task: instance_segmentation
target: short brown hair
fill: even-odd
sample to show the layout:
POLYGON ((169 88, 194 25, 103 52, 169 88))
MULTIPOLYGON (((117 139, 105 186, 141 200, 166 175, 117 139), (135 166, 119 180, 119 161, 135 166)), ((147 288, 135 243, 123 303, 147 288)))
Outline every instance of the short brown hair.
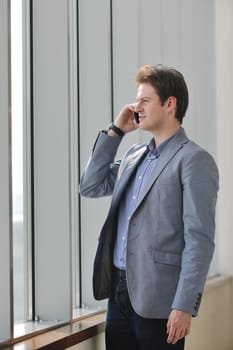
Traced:
POLYGON ((176 114, 175 116, 181 124, 185 115, 188 105, 189 99, 187 86, 183 76, 180 72, 173 68, 167 67, 162 65, 152 66, 146 65, 139 68, 136 79, 137 84, 145 83, 149 83, 153 86, 160 99, 162 106, 170 96, 175 97, 177 101, 176 114))

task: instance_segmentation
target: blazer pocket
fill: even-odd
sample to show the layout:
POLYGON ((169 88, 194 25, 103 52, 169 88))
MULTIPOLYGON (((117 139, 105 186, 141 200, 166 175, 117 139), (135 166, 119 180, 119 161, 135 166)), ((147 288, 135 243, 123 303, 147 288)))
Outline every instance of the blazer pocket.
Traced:
POLYGON ((156 250, 154 250, 150 253, 152 253, 152 257, 155 262, 168 265, 174 265, 180 267, 181 265, 181 256, 180 254, 176 254, 168 252, 164 252, 156 250))

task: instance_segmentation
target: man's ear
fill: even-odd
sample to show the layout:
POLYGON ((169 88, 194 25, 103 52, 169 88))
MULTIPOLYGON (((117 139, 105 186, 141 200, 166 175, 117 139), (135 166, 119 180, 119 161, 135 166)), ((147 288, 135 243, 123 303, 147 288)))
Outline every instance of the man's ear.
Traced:
POLYGON ((177 104, 177 100, 176 97, 172 96, 170 96, 167 100, 166 102, 167 106, 168 109, 172 111, 176 111, 177 104))

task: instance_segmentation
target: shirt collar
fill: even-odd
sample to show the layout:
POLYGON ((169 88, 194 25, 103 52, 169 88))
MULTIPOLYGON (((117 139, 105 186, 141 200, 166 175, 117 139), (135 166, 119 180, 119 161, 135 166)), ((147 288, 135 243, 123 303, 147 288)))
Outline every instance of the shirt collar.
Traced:
POLYGON ((153 137, 150 141, 147 146, 147 153, 150 153, 150 155, 155 157, 158 158, 163 150, 166 146, 175 136, 179 131, 180 129, 177 131, 171 136, 165 140, 160 144, 156 147, 155 139, 153 137))

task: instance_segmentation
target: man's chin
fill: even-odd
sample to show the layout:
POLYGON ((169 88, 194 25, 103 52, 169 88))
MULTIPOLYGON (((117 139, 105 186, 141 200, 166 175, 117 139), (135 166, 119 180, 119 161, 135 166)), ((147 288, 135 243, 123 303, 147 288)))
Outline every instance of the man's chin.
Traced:
POLYGON ((150 130, 146 127, 147 126, 142 124, 144 123, 139 123, 138 128, 143 131, 146 131, 150 132, 150 130))

